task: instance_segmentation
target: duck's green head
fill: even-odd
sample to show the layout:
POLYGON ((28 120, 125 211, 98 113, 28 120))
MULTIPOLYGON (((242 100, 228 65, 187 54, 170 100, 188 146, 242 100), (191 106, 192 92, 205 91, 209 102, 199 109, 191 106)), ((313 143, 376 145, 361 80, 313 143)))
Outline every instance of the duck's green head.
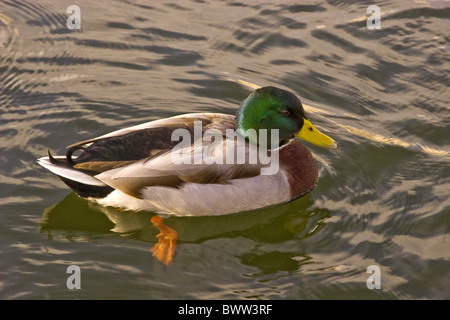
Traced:
POLYGON ((326 148, 336 148, 337 144, 334 140, 317 130, 308 119, 300 100, 293 94, 285 90, 269 86, 260 88, 253 92, 244 100, 238 110, 235 122, 236 130, 247 138, 251 142, 259 144, 263 138, 259 133, 261 129, 266 129, 267 135, 267 145, 270 149, 271 134, 271 129, 278 129, 280 145, 295 137, 298 137, 315 145, 326 148), (247 132, 255 132, 248 129, 255 129, 256 135, 247 134, 247 132))

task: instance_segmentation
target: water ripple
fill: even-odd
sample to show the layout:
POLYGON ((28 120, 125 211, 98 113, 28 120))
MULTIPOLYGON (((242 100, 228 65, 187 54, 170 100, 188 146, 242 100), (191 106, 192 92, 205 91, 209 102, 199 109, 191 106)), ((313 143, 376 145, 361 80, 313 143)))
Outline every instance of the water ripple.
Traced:
POLYGON ((82 2, 82 30, 67 29, 67 4, 51 0, 39 1, 2 1, 0 7, 0 119, 1 243, 2 263, 0 297, 10 299, 124 299, 214 299, 364 299, 448 299, 448 262, 450 145, 448 104, 449 68, 448 2, 381 1, 381 30, 369 30, 366 25, 368 4, 339 1, 317 4, 182 1, 175 3, 153 2, 149 5, 138 2, 82 2), (66 145, 131 125, 183 113, 211 111, 233 114, 250 91, 265 85, 275 85, 295 92, 302 100, 309 117, 319 128, 337 140, 340 148, 331 152, 308 145, 319 165, 320 180, 311 194, 291 203, 259 211, 222 217, 170 218, 166 222, 179 232, 179 244, 173 266, 167 268, 154 260, 148 250, 156 241, 157 230, 149 222, 154 213, 126 212, 100 207, 75 196, 58 179, 40 168, 35 160, 48 150, 64 154, 66 145), (82 291, 66 290, 66 267, 72 263, 82 267, 82 291), (367 266, 380 265, 383 290, 367 290, 367 266))

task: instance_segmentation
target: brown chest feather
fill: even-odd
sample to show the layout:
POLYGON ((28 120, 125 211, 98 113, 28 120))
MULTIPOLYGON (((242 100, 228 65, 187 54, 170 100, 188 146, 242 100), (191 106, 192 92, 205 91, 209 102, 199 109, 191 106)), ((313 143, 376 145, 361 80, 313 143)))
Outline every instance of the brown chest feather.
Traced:
POLYGON ((288 180, 290 187, 291 196, 292 200, 296 199, 306 194, 314 188, 318 179, 318 167, 310 151, 299 142, 295 140, 288 143, 288 144, 280 149, 280 160, 285 166, 288 176, 288 180))

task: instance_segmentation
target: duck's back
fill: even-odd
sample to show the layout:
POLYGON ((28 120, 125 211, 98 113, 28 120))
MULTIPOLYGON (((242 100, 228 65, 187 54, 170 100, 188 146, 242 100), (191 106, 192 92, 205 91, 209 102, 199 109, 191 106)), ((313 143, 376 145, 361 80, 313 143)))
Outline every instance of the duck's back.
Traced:
POLYGON ((196 136, 200 132, 193 133, 197 128, 201 128, 201 137, 206 130, 213 128, 220 131, 225 135, 226 129, 234 129, 234 116, 232 115, 217 113, 192 113, 153 121, 128 128, 115 131, 99 137, 70 145, 67 150, 67 160, 75 165, 86 162, 101 161, 111 161, 113 162, 138 160, 153 156, 161 152, 167 151, 175 147, 180 141, 172 134, 177 130, 183 130, 191 139, 192 144, 196 136), (82 153, 74 159, 73 153, 82 149, 82 153))

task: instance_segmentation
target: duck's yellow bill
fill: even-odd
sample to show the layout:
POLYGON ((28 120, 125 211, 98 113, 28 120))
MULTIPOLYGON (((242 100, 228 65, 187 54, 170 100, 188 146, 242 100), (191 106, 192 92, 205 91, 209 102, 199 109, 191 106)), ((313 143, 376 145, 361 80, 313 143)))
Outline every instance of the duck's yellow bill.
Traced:
POLYGON ((296 137, 300 138, 317 146, 325 148, 333 149, 337 148, 337 143, 333 139, 322 133, 313 126, 309 120, 304 119, 304 125, 296 136, 296 137))

